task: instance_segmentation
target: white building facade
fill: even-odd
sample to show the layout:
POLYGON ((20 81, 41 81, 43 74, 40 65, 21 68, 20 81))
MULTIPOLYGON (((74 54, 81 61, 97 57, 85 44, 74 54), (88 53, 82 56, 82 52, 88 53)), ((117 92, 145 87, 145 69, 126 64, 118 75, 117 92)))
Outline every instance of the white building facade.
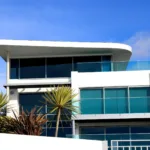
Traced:
MULTIPOLYGON (((107 140, 110 147, 112 140, 136 140, 140 139, 145 140, 150 139, 150 121, 149 123, 150 115, 150 62, 146 61, 129 61, 132 54, 132 48, 127 45, 116 43, 97 43, 75 42, 59 42, 35 41, 0 40, 0 54, 7 64, 7 84, 6 82, 7 94, 9 97, 10 103, 18 114, 21 107, 25 109, 29 110, 35 106, 41 106, 40 101, 42 100, 42 96, 47 89, 51 89, 51 87, 59 85, 66 85, 72 87, 79 95, 75 98, 81 101, 77 104, 80 109, 80 114, 76 114, 76 118, 73 118, 72 121, 64 122, 63 127, 60 127, 59 137, 71 137, 84 139, 103 140, 107 140)), ((43 129, 43 135, 48 136, 53 136, 55 131, 55 121, 51 128, 47 124, 43 129)), ((45 105, 42 110, 43 113, 47 113, 49 108, 45 105)), ((48 113, 47 118, 51 119, 54 116, 48 113)), ((128 142, 126 144, 134 145, 134 143, 128 142)), ((12 115, 11 111, 8 115, 12 115)))

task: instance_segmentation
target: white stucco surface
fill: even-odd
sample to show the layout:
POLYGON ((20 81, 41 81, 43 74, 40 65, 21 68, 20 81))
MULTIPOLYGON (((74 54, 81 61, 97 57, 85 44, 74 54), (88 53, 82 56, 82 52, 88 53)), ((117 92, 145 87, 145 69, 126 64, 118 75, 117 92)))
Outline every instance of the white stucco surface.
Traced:
POLYGON ((82 149, 91 150, 91 149, 96 150, 107 150, 107 144, 106 142, 90 140, 71 139, 63 138, 45 137, 35 136, 17 135, 10 134, 0 134, 1 149, 4 150, 29 150, 33 149, 40 150, 48 149, 63 150, 78 150, 82 149))

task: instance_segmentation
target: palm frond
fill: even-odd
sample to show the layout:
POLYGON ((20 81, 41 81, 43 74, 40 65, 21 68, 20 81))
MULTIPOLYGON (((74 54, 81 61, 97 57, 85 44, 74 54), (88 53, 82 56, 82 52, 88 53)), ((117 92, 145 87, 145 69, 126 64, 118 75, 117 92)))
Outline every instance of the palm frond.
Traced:
POLYGON ((0 110, 5 108, 8 103, 7 95, 2 93, 1 91, 0 96, 0 110))
POLYGON ((74 104, 79 102, 78 100, 74 100, 77 95, 78 95, 71 87, 67 86, 59 86, 54 88, 50 91, 47 91, 43 96, 43 97, 45 101, 46 106, 47 104, 47 108, 50 108, 49 112, 47 113, 52 114, 53 114, 58 117, 57 118, 56 121, 57 119, 56 131, 58 131, 58 127, 59 123, 57 122, 63 123, 61 122, 71 120, 71 116, 73 116, 75 117, 74 113, 79 113, 79 107, 74 104), (60 112, 61 112, 61 114, 57 113, 60 112))

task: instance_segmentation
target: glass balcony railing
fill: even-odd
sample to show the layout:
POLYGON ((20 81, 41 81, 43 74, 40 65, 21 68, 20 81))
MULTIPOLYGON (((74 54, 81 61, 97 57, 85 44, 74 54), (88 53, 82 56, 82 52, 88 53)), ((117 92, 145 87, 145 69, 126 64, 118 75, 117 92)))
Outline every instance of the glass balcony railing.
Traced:
POLYGON ((112 71, 128 71, 143 70, 150 70, 150 61, 130 61, 128 62, 112 62, 112 71))
POLYGON ((130 62, 126 61, 120 61, 116 62, 94 62, 82 63, 78 64, 78 67, 74 69, 76 70, 74 71, 83 72, 99 72, 120 71, 128 71, 145 70, 150 70, 150 61, 128 61, 130 62))
POLYGON ((130 62, 126 61, 119 61, 117 62, 93 62, 79 63, 75 66, 73 71, 84 72, 101 72, 118 71, 128 71, 145 70, 150 70, 150 61, 128 61, 130 62))

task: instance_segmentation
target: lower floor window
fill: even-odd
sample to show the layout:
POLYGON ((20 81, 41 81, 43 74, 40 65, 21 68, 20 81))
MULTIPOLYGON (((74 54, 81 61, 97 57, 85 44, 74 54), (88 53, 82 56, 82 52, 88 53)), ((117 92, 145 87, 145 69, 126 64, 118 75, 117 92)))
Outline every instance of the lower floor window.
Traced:
MULTIPOLYGON (((143 145, 145 142, 144 140, 150 139, 150 127, 148 126, 133 126, 115 127, 99 127, 81 126, 79 129, 79 138, 84 139, 101 140, 106 140, 108 141, 108 145, 111 146, 111 141, 114 140, 143 140, 143 142, 140 142, 139 145, 143 145)), ((130 145, 131 145, 135 142, 127 142, 123 144, 130 145)), ((149 143, 150 145, 150 140, 149 143)))
POLYGON ((80 92, 80 103, 81 113, 84 114, 112 114, 131 113, 150 113, 150 87, 133 87, 128 89, 126 88, 106 88, 102 89, 98 88, 94 89, 81 89, 80 92))

